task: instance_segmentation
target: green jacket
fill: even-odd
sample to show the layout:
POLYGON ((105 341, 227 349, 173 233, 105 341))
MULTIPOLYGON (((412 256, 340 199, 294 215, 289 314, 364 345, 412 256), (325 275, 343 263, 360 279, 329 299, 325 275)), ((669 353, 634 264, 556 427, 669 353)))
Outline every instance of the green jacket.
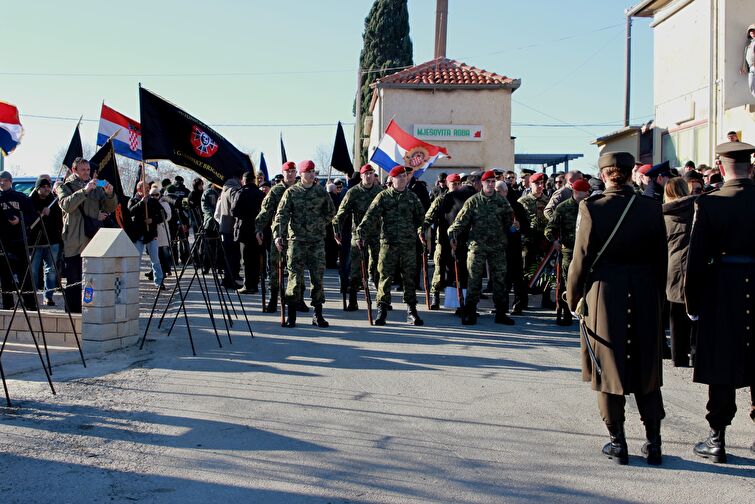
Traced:
POLYGON ((63 230, 62 234, 65 257, 79 256, 90 240, 84 233, 83 219, 80 209, 89 217, 97 218, 100 212, 112 213, 117 207, 117 199, 114 193, 108 197, 103 188, 98 187, 87 194, 84 189, 88 182, 83 181, 72 174, 57 188, 56 193, 59 199, 59 205, 63 213, 63 230))
POLYGON ((400 193, 391 187, 379 193, 372 202, 357 229, 358 236, 363 236, 371 230, 377 229, 380 224, 380 235, 381 243, 388 244, 404 244, 415 243, 421 230, 424 214, 424 210, 418 197, 408 188, 400 193))
POLYGON ((579 203, 572 197, 557 206, 550 221, 547 225, 544 233, 547 240, 552 241, 559 239, 563 249, 573 250, 576 234, 576 225, 579 208, 579 203))
POLYGON ((536 198, 530 193, 529 193, 519 198, 518 202, 523 205, 527 213, 530 223, 530 231, 534 233, 541 232, 546 228, 547 221, 544 215, 544 210, 548 203, 548 199, 543 192, 540 198, 536 198))
MULTIPOLYGON (((383 189, 377 182, 371 188, 367 189, 361 184, 353 187, 347 191, 332 222, 335 232, 339 234, 344 224, 344 219, 351 215, 352 217, 352 239, 358 239, 357 229, 371 203, 375 198, 383 189)), ((379 230, 376 228, 365 230, 364 239, 369 240, 374 239, 379 237, 379 230)))
POLYGON ((280 182, 272 187, 268 193, 263 199, 261 209, 255 220, 255 233, 264 233, 265 229, 270 227, 277 211, 278 206, 282 198, 283 194, 288 188, 284 182, 280 182))
POLYGON ((513 209, 506 199, 495 192, 489 196, 479 192, 467 200, 461 210, 448 230, 449 238, 469 230, 469 248, 505 248, 507 241, 507 233, 513 221, 513 209))
POLYGON ((279 205, 272 225, 274 239, 285 237, 289 241, 315 242, 324 241, 326 234, 326 227, 331 221, 335 213, 335 209, 331 198, 322 186, 317 183, 308 188, 304 187, 302 183, 298 182, 285 191, 279 205))

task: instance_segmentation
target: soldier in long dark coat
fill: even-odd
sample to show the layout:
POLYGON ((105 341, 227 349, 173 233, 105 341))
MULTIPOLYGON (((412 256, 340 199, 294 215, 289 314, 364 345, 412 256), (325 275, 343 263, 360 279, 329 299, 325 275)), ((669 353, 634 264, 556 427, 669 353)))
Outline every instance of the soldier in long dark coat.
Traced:
MULTIPOLYGON (((728 142, 718 146, 716 150, 722 162, 721 171, 726 181, 722 188, 700 196, 696 202, 689 248, 685 289, 687 312, 693 320, 698 319, 697 347, 694 374, 694 382, 709 384, 709 398, 706 417, 711 430, 707 439, 695 445, 694 453, 720 463, 726 463, 725 430, 736 413, 735 389, 749 386, 752 394, 755 381, 755 223, 751 212, 755 206, 755 185, 749 177, 751 157, 755 146, 739 142, 728 142)), ((751 408, 750 416, 755 420, 755 408, 751 408)))
POLYGON ((605 193, 592 196, 580 203, 574 252, 567 280, 567 300, 570 310, 576 311, 581 298, 585 297, 587 310, 581 321, 582 376, 598 393, 599 410, 610 434, 610 442, 603 447, 603 454, 623 465, 628 462, 628 450, 624 431, 626 395, 633 393, 648 437, 642 450, 651 464, 661 464, 661 445, 660 426, 665 414, 661 395, 662 377, 662 340, 661 305, 665 287, 667 252, 665 227, 660 202, 637 196, 628 183, 634 163, 633 155, 622 152, 604 153, 599 159, 600 175, 606 185, 605 193), (620 227, 609 239, 631 201, 631 205, 620 227), (587 350, 587 344, 593 349, 595 361, 587 350))

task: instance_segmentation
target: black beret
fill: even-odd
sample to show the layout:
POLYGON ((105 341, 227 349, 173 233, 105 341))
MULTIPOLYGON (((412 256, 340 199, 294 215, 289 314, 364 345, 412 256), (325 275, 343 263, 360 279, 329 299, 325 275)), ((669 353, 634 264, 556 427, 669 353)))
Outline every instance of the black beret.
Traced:
POLYGON ((669 161, 667 160, 655 165, 651 169, 647 171, 645 175, 649 177, 655 177, 663 175, 667 175, 671 174, 671 170, 669 161))
POLYGON ((634 156, 627 152, 605 152, 599 157, 598 162, 599 169, 601 169, 614 166, 622 170, 626 170, 630 171, 634 168, 635 160, 634 156))
POLYGON ((531 175, 535 173, 535 170, 527 168, 524 168, 520 170, 522 175, 531 175))

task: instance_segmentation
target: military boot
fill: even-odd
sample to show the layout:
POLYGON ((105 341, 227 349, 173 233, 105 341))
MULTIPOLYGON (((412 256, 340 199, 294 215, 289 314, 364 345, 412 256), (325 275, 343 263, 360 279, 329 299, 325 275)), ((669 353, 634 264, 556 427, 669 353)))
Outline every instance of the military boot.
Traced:
POLYGON ((322 305, 314 305, 314 314, 312 320, 312 325, 324 328, 329 327, 329 323, 324 319, 322 312, 322 305))
POLYGON ((628 464, 628 450, 623 423, 617 426, 607 425, 610 437, 610 442, 603 446, 602 453, 605 455, 616 463, 622 465, 628 464))
POLYGON ((466 305, 462 311, 462 319, 461 321, 462 325, 475 325, 477 322, 477 318, 476 305, 472 306, 473 305, 466 305))
POLYGON ((271 293, 271 297, 268 303, 264 312, 267 313, 273 313, 277 312, 278 297, 278 293, 279 292, 275 291, 271 293))
POLYGON ((718 430, 714 429, 711 429, 708 438, 696 444, 693 450, 695 454, 701 457, 710 459, 715 463, 727 463, 727 456, 725 450, 725 429, 718 430))
POLYGON ((296 320, 297 316, 296 303, 291 303, 287 305, 288 315, 287 319, 281 326, 291 328, 296 327, 296 320))
POLYGON ((387 314, 387 308, 386 304, 381 302, 377 306, 377 317, 374 321, 374 325, 379 326, 383 326, 386 324, 387 314))
POLYGON ((357 293, 356 288, 350 288, 348 295, 348 304, 344 311, 350 312, 358 310, 357 293))
POLYGON ((646 457, 647 463, 650 465, 661 465, 662 461, 661 442, 661 436, 660 432, 661 422, 659 419, 654 420, 648 420, 645 424, 646 437, 647 441, 643 445, 641 451, 646 457))
POLYGON ((511 325, 515 325, 515 321, 510 317, 506 314, 503 306, 497 306, 496 309, 495 319, 494 322, 498 324, 511 325))
POLYGON ((423 320, 419 316, 415 305, 409 305, 407 309, 407 323, 411 324, 415 326, 421 326, 424 324, 423 320))
POLYGON ((440 308, 440 292, 434 290, 433 294, 432 303, 429 308, 431 310, 439 310, 440 308))

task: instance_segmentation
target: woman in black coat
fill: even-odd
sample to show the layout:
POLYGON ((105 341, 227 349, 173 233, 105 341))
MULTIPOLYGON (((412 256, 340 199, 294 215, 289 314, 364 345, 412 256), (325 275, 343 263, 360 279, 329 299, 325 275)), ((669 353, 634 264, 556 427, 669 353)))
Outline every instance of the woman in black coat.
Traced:
POLYGON ((692 323, 686 314, 684 291, 684 277, 686 273, 687 257, 694 210, 694 202, 698 196, 690 195, 686 181, 679 176, 670 180, 665 186, 663 210, 668 242, 668 269, 666 289, 666 296, 669 303, 669 324, 671 335, 671 348, 672 360, 675 367, 689 367, 694 354, 694 346, 691 341, 692 335, 692 323))

